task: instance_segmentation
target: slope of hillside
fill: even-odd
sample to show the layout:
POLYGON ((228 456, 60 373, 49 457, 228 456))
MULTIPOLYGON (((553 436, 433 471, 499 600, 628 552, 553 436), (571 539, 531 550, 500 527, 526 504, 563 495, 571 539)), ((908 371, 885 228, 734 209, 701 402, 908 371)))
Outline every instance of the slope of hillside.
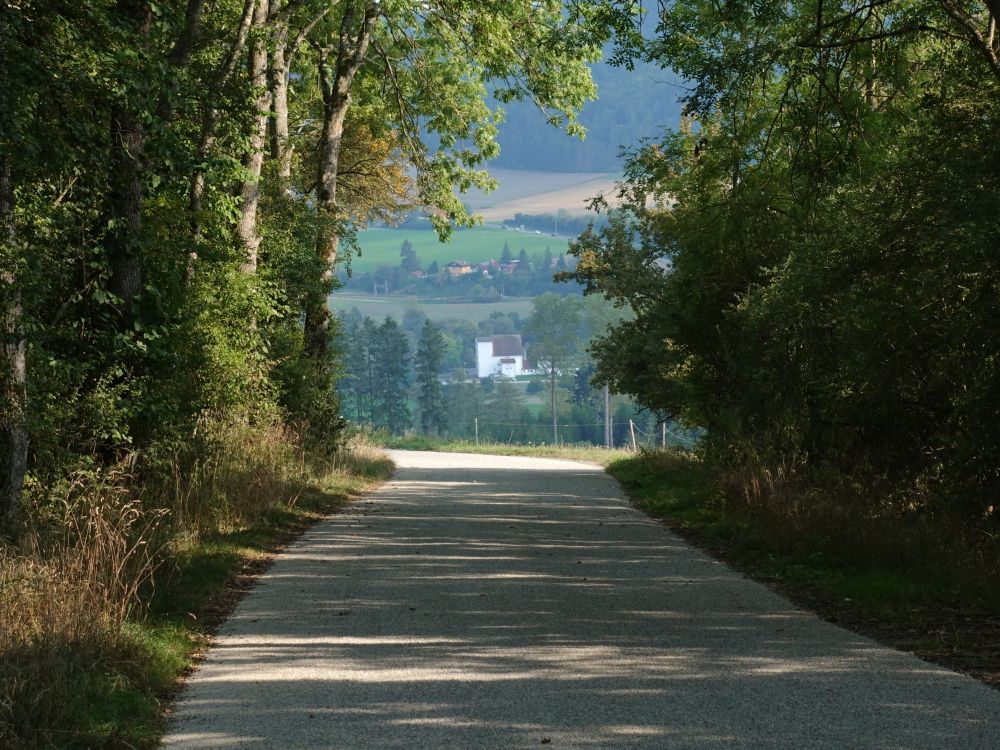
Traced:
POLYGON ((678 125, 681 109, 678 99, 686 91, 673 73, 648 64, 637 64, 634 72, 602 63, 593 67, 593 76, 598 88, 598 99, 585 105, 579 119, 588 130, 585 140, 576 139, 545 123, 544 117, 533 104, 516 102, 504 105, 507 116, 499 131, 501 154, 494 164, 505 169, 545 170, 559 172, 616 172, 622 168, 621 148, 634 146, 644 138, 654 137, 678 125))
POLYGON ((471 191, 461 196, 462 200, 488 221, 500 221, 513 217, 517 213, 555 213, 563 209, 572 215, 585 215, 588 202, 597 195, 605 195, 613 206, 615 181, 620 177, 617 173, 562 173, 505 169, 492 166, 489 173, 500 182, 498 189, 488 194, 477 191, 471 191))

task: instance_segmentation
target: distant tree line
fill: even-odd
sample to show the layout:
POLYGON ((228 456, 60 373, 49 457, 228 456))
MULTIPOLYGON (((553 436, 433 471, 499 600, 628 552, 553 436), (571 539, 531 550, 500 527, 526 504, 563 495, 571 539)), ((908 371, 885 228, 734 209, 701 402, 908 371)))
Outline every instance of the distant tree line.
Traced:
MULTIPOLYGON (((599 298, 547 293, 535 299, 531 315, 523 319, 515 313, 494 312, 477 324, 467 320, 430 321, 416 305, 405 312, 401 323, 388 316, 381 324, 355 310, 342 317, 340 343, 345 368, 339 386, 345 416, 353 422, 387 430, 393 434, 415 433, 472 440, 478 434, 481 440, 520 443, 582 442, 604 444, 604 390, 592 382, 596 369, 587 352, 587 342, 623 315, 599 298), (516 383, 501 378, 475 379, 475 341, 476 337, 522 333, 537 372, 528 383, 516 383), (543 402, 530 409, 525 399, 539 396, 543 402)), ((639 443, 654 444, 661 440, 661 415, 643 408, 630 398, 615 395, 612 399, 615 445, 624 445, 631 440, 630 420, 636 424, 639 443)))

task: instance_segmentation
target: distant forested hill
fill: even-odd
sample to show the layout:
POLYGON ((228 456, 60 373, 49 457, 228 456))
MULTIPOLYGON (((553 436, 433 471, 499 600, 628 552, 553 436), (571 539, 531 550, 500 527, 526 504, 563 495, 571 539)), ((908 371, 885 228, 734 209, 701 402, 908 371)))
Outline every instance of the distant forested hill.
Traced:
POLYGON ((621 145, 631 145, 644 137, 658 135, 664 128, 677 126, 681 108, 677 100, 682 91, 674 84, 675 76, 671 73, 650 65, 638 65, 634 71, 601 64, 594 67, 593 74, 599 90, 597 100, 589 103, 581 113, 581 120, 588 130, 587 139, 582 142, 546 124, 539 110, 530 103, 511 103, 506 105, 507 119, 500 129, 501 156, 492 164, 504 168, 564 172, 615 172, 622 166, 618 155, 621 145))

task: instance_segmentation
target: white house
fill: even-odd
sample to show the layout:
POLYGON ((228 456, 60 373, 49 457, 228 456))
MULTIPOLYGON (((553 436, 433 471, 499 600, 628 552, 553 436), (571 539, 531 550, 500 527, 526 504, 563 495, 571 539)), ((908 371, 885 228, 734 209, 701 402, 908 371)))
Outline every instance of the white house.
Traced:
POLYGON ((521 374, 527 369, 525 362, 526 354, 520 335, 497 335, 488 337, 480 337, 476 338, 477 377, 484 378, 498 375, 507 378, 513 378, 521 374))

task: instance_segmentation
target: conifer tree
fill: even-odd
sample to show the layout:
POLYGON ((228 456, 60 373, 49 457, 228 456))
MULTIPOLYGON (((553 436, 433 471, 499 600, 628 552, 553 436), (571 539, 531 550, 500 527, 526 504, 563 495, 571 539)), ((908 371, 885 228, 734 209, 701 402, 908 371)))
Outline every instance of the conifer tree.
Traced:
POLYGON ((338 386, 342 395, 344 416, 358 423, 373 423, 373 408, 372 401, 374 378, 374 343, 376 338, 377 324, 369 317, 365 316, 360 323, 350 322, 344 330, 344 372, 338 386))
POLYGON ((401 261, 400 266, 404 272, 412 272, 421 270, 421 264, 416 252, 411 242, 406 238, 401 245, 400 254, 401 261))
POLYGON ((444 339, 439 329, 428 320, 425 320, 416 352, 415 363, 415 370, 418 389, 418 402, 421 429, 427 434, 442 434, 446 424, 446 415, 443 389, 440 380, 440 371, 445 351, 444 339))
POLYGON ((395 320, 388 315, 381 325, 376 329, 373 344, 373 421, 375 425, 385 428, 394 434, 402 434, 410 426, 411 418, 407 402, 410 358, 409 345, 405 334, 395 320))
POLYGON ((526 250, 522 245, 518 258, 518 271, 522 272, 526 271, 530 271, 530 261, 526 250))

